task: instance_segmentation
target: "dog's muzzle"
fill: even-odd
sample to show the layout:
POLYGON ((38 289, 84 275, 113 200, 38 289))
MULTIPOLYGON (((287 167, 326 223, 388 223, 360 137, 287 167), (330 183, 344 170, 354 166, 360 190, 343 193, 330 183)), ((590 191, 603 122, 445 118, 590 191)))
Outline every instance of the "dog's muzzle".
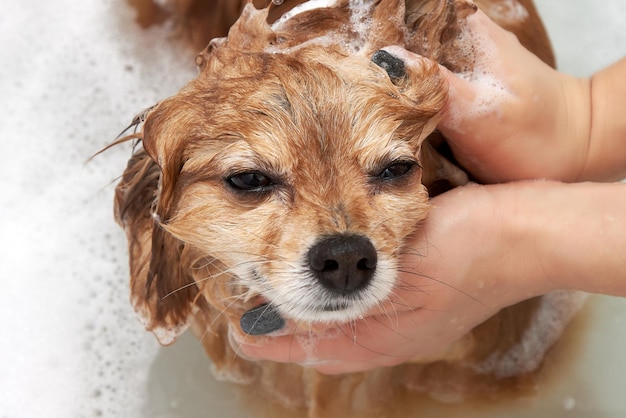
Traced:
MULTIPOLYGON (((361 235, 353 234, 337 234, 323 237, 309 249, 306 258, 311 278, 316 281, 324 288, 331 293, 342 297, 351 296, 366 288, 372 280, 376 271, 378 260, 377 251, 369 239, 361 235)), ((263 335, 279 330, 285 326, 285 322, 276 308, 271 303, 259 306, 244 313, 240 321, 241 330, 250 335, 263 335)), ((341 303, 332 303, 323 309, 328 310, 333 310, 343 309, 341 303)))

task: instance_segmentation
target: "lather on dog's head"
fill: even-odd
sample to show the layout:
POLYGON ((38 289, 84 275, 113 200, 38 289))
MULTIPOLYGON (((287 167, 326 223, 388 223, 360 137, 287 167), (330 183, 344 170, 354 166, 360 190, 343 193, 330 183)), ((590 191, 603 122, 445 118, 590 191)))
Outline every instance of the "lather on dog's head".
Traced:
MULTIPOLYGON (((424 59, 420 65, 409 65, 380 49, 387 45, 405 45, 409 37, 423 36, 405 29, 404 1, 366 2, 356 9, 349 0, 339 0, 331 7, 296 10, 272 25, 267 23, 267 9, 258 10, 249 3, 226 39, 215 40, 197 58, 200 74, 177 94, 147 111, 140 136, 144 149, 131 160, 117 192, 117 212, 130 240, 133 304, 163 343, 187 326, 194 311, 208 303, 235 320, 260 297, 286 317, 306 322, 354 319, 388 298, 396 282, 397 260, 404 241, 428 214, 428 192, 421 177, 432 176, 428 162, 421 161, 421 149, 427 136, 433 132, 448 92, 435 60, 424 59)), ((456 7, 458 14, 474 11, 473 5, 462 2, 439 2, 438 15, 428 16, 436 24, 456 7)), ((441 32, 431 52, 439 61, 445 57, 441 32)), ((414 27, 434 37, 438 32, 423 21, 414 27)))

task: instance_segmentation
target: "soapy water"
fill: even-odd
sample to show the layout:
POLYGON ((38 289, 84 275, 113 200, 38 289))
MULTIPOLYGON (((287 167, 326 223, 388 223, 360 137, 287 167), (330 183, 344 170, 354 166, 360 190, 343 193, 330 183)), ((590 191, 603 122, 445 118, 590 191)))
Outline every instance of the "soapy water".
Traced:
MULTIPOLYGON (((155 338, 141 327, 129 302, 126 239, 112 219, 113 182, 122 173, 131 149, 118 146, 85 165, 87 158, 111 141, 137 112, 174 93, 196 74, 192 56, 172 40, 167 25, 143 32, 136 27, 132 10, 113 0, 93 2, 24 0, 3 3, 6 18, 0 26, 0 52, 3 98, 0 102, 4 123, 0 125, 0 155, 5 157, 0 168, 0 228, 3 238, 0 268, 0 302, 4 337, 0 343, 3 362, 0 378, 0 416, 9 418, 52 417, 167 417, 182 416, 169 406, 175 395, 171 393, 152 393, 148 383, 156 379, 151 373, 160 356, 180 347, 160 348, 155 338), (154 415, 145 414, 147 401, 157 405, 159 400, 169 405, 154 415)), ((623 417, 624 398, 620 378, 624 369, 623 346, 624 305, 611 298, 586 344, 588 353, 569 370, 558 406, 564 409, 597 411, 596 416, 623 417)), ((551 15, 577 19, 586 30, 572 31, 569 23, 560 31, 551 31, 567 53, 560 55, 571 63, 563 69, 584 76, 623 54, 626 43, 621 28, 625 7, 621 0, 609 1, 601 8, 585 2, 591 13, 585 16, 565 1, 542 1, 555 11, 551 15), (586 59, 581 59, 581 44, 596 46, 584 49, 586 59)), ((214 394, 197 389, 198 382, 189 380, 189 370, 198 371, 197 363, 177 372, 184 396, 195 388, 203 394, 194 399, 175 399, 179 402, 197 402, 196 417, 218 404, 214 394)), ((215 413, 228 418, 246 416, 244 412, 228 409, 215 413)), ((312 358, 316 357, 313 342, 307 341, 312 358)), ((190 345, 204 356, 199 342, 190 345)), ((497 416, 525 416, 508 411, 497 416)), ((172 370, 160 377, 171 380, 172 370)))

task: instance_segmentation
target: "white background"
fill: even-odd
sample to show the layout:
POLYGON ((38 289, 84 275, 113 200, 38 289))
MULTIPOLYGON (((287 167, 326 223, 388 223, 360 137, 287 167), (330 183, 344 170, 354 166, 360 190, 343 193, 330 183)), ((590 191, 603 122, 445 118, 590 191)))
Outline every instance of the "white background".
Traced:
MULTIPOLYGON (((133 13, 123 0, 24 0, 16 1, 0 0, 0 417, 145 417, 246 416, 235 407, 230 387, 216 384, 208 375, 208 365, 193 338, 185 338, 172 348, 162 349, 136 320, 128 302, 125 236, 112 220, 112 183, 122 171, 131 150, 120 146, 86 164, 88 157, 113 140, 137 112, 174 93, 195 74, 193 55, 168 38, 166 27, 143 32, 133 24, 133 13)), ((588 329, 574 368, 534 398, 512 403, 509 408, 483 412, 481 416, 524 416, 532 408, 534 416, 624 417, 626 413, 622 379, 612 380, 626 374, 626 336, 626 302, 603 297, 593 305, 588 329)), ((626 54, 626 3, 622 0, 537 0, 554 44, 561 70, 584 77, 626 54)))

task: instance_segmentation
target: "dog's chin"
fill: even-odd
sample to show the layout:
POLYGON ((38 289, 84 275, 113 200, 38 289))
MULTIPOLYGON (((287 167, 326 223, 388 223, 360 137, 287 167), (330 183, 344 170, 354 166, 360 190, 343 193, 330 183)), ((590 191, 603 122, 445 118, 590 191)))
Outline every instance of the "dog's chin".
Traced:
MULTIPOLYGON (((325 288, 306 275, 297 275, 290 282, 277 286, 265 286, 265 289, 258 292, 265 299, 280 313, 283 318, 293 320, 299 323, 313 323, 348 322, 363 318, 367 313, 387 300, 393 291, 397 275, 395 263, 382 261, 379 265, 377 271, 369 284, 363 288, 347 294, 341 294, 325 288)), ((257 280, 264 276, 255 274, 257 280)), ((261 279, 265 283, 271 283, 271 281, 261 279)))

